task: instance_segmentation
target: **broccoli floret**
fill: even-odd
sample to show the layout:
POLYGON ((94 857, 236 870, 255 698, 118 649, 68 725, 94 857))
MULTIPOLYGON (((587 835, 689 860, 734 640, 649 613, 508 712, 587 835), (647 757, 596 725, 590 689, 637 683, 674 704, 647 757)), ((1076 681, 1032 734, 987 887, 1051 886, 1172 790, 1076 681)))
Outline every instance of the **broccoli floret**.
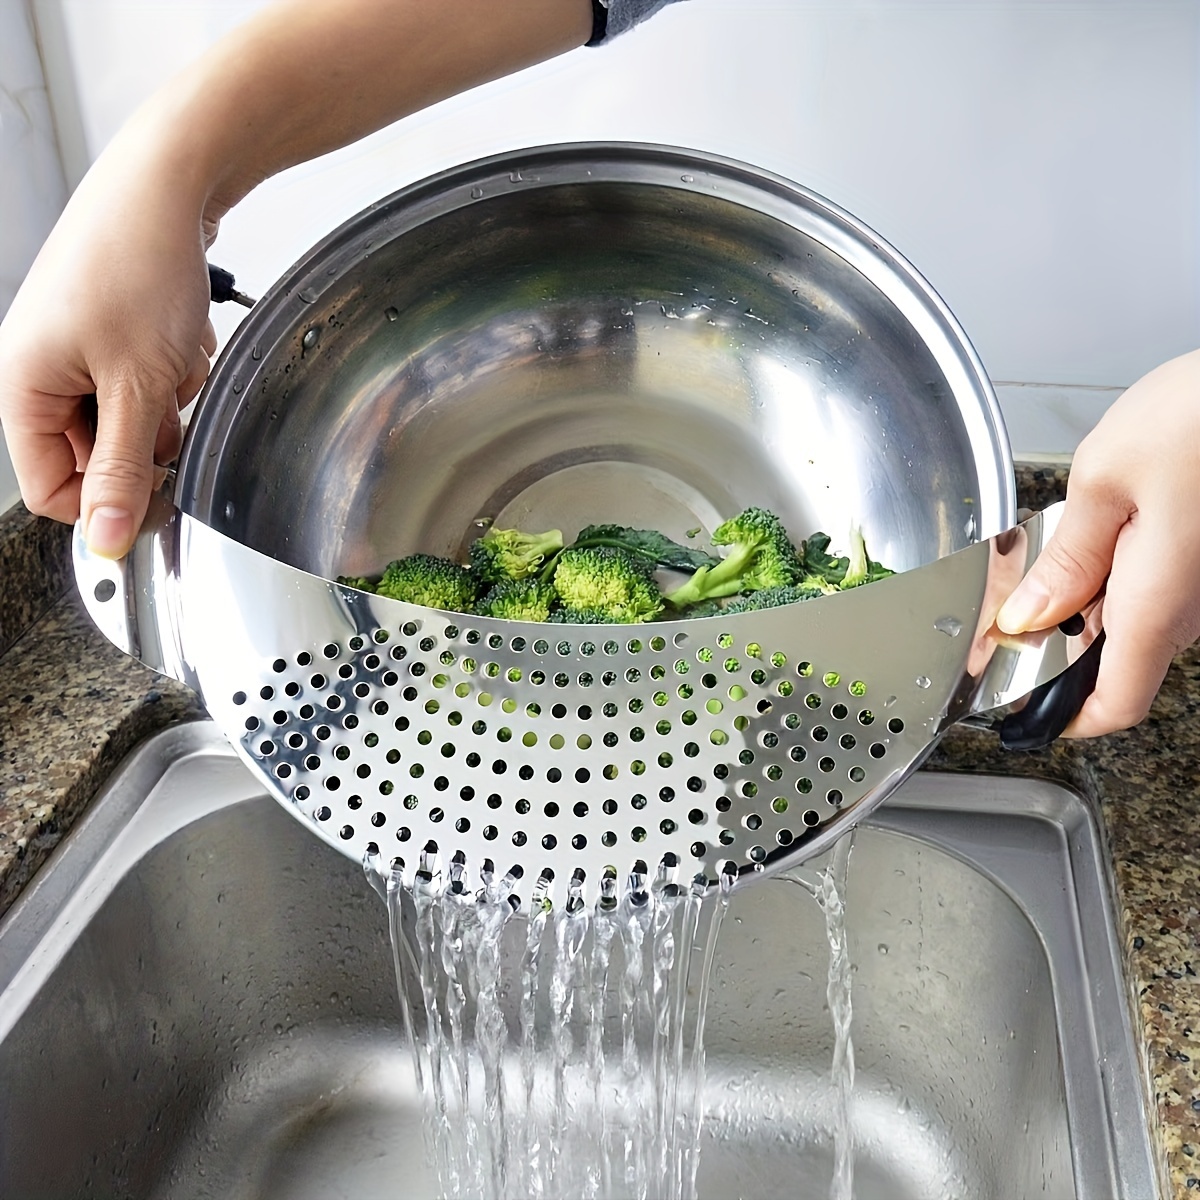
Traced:
POLYGON ((839 584, 831 581, 825 576, 812 573, 806 573, 801 578, 798 586, 815 595, 829 595, 837 593, 841 589, 839 584))
POLYGON ((472 611, 477 591, 477 582, 466 569, 448 560, 425 554, 413 554, 389 563, 376 588, 378 594, 394 599, 438 609, 459 612, 472 611))
POLYGON ((495 583, 505 580, 521 580, 535 573, 547 557, 562 549, 564 544, 561 530, 551 530, 538 534, 526 534, 514 529, 492 529, 471 544, 469 552, 471 570, 481 581, 495 583))
POLYGON ((553 575, 554 586, 566 607, 583 612, 594 612, 612 623, 635 623, 654 619, 662 612, 663 602, 649 565, 623 549, 610 547, 568 549, 559 556, 553 575))
POLYGON ((802 544, 801 557, 805 573, 801 583, 806 586, 819 586, 827 593, 847 589, 890 576, 894 572, 869 558, 862 530, 855 525, 851 531, 851 554, 845 558, 830 554, 828 548, 831 540, 828 534, 821 532, 814 533, 802 544))
POLYGON ((823 594, 822 590, 801 585, 771 588, 756 591, 737 598, 726 605, 722 610, 724 614, 749 612, 796 603, 815 598, 823 594))
POLYGON ((337 576, 337 582, 338 584, 373 594, 377 589, 376 583, 364 577, 348 576, 337 576))
POLYGON ((851 528, 851 551, 847 561, 847 566, 839 587, 844 590, 881 579, 894 574, 891 570, 871 560, 868 555, 864 537, 860 528, 856 525, 851 528))
POLYGON ((791 586, 797 582, 800 566, 797 552, 778 517, 770 511, 752 506, 719 526, 712 535, 713 544, 730 547, 729 553, 716 566, 702 567, 681 587, 666 597, 675 607, 685 607, 701 601, 770 588, 791 586))
POLYGON ((492 587, 477 604, 476 611, 479 615, 509 620, 521 621, 544 622, 550 619, 551 608, 557 600, 557 595, 552 587, 535 579, 512 580, 506 579, 492 587))
POLYGON ((572 608, 564 608, 550 613, 549 622, 559 624, 610 624, 614 623, 605 615, 594 610, 580 610, 572 608))

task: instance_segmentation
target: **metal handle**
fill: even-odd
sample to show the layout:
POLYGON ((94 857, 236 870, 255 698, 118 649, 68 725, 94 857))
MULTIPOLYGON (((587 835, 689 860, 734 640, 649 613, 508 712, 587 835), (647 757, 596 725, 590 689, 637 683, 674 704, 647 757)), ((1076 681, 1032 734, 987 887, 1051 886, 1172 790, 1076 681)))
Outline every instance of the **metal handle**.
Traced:
POLYGON ((180 622, 176 619, 178 606, 178 542, 180 514, 163 491, 153 494, 147 515, 131 551, 118 562, 95 555, 88 549, 80 522, 76 524, 73 542, 75 573, 84 604, 96 625, 111 642, 152 669, 195 688, 199 684, 191 664, 186 660, 180 642, 180 622))
POLYGON ((1059 737, 1078 713, 1095 688, 1106 634, 1102 629, 1081 656, 1062 673, 1034 690, 1023 708, 1006 716, 999 726, 1000 743, 1004 749, 1022 751, 1042 749, 1059 737))

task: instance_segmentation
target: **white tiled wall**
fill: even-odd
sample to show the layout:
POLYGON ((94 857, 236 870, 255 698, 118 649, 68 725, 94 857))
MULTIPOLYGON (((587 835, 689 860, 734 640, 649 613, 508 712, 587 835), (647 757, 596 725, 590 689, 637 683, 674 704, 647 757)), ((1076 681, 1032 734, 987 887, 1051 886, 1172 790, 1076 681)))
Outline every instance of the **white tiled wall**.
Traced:
MULTIPOLYGON (((66 190, 59 160, 30 15, 23 0, 0 0, 0 318, 8 307, 36 253, 65 202, 66 190)), ((18 499, 16 481, 8 457, 0 445, 0 513, 18 499)))
MULTIPOLYGON (((429 172, 502 148, 561 140, 617 138, 674 143, 740 157, 794 178, 849 208, 905 253, 939 290, 963 323, 999 388, 1017 452, 1069 450, 1119 390, 1161 360, 1200 344, 1200 0, 686 0, 604 50, 584 50, 450 101, 335 154, 270 181, 228 218, 213 258, 234 271, 248 291, 261 290, 311 243, 363 205, 429 172)), ((59 12, 83 121, 66 139, 81 159, 96 152, 149 89, 257 4, 247 0, 37 0, 59 12)), ((225 334, 238 314, 220 314, 225 334)))

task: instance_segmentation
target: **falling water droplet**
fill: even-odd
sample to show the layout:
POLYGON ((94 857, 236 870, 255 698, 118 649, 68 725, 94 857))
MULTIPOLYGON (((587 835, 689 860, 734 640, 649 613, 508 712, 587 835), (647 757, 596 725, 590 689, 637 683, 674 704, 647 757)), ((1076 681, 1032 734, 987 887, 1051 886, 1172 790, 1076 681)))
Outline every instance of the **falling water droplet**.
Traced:
POLYGON ((384 317, 390 322, 395 322, 399 317, 399 311, 394 307, 389 307, 384 310, 384 317))
POLYGON ((960 633, 963 627, 962 622, 954 616, 944 616, 934 622, 934 629, 951 637, 957 637, 960 633))
POLYGON ((931 680, 926 676, 923 675, 916 678, 915 683, 919 688, 926 689, 931 686, 931 680))

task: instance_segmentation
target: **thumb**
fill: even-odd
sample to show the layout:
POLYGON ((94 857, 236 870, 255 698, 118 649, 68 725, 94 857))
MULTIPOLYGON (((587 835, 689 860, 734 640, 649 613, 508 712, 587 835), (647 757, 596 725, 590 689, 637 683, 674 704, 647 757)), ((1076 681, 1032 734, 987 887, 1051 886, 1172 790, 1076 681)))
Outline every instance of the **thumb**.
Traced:
POLYGON ((1080 611, 1096 597, 1103 587, 1111 568, 1117 538, 1129 514, 1110 504, 1094 504, 1087 498, 1073 503, 1069 499, 1055 532, 1028 573, 1002 607, 996 618, 997 625, 1005 633, 1014 634, 1051 627, 1080 611))
POLYGON ((153 451, 164 414, 175 402, 175 385, 163 379, 129 377, 102 387, 97 380, 97 422, 95 442, 87 465, 81 491, 81 518, 88 547, 93 553, 109 558, 119 558, 130 549, 146 512, 154 478, 153 451))

